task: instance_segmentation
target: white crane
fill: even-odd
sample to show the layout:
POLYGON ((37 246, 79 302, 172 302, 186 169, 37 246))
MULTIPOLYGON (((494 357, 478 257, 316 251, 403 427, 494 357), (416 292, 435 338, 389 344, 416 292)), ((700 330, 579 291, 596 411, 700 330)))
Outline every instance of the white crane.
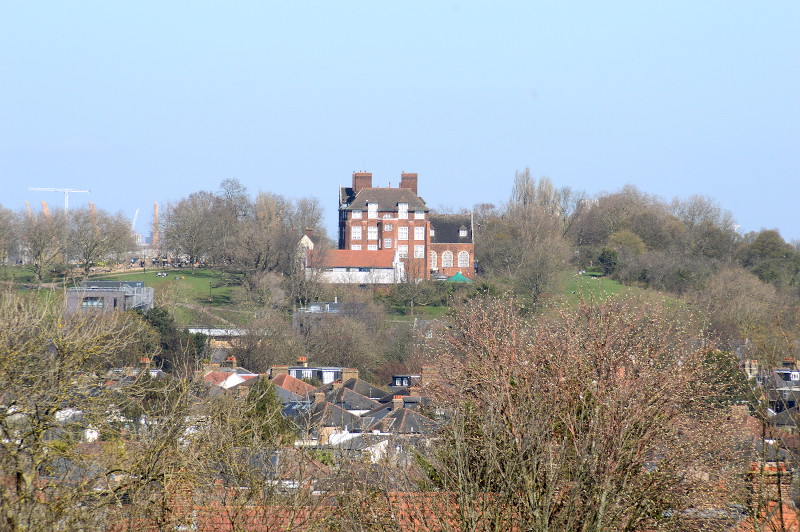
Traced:
POLYGON ((131 231, 134 232, 135 232, 135 228, 139 213, 139 208, 137 208, 133 217, 131 225, 131 231))
POLYGON ((89 194, 91 190, 81 190, 62 188, 31 187, 27 190, 36 191, 63 192, 65 197, 64 202, 65 213, 68 211, 68 201, 69 193, 84 193, 89 194))

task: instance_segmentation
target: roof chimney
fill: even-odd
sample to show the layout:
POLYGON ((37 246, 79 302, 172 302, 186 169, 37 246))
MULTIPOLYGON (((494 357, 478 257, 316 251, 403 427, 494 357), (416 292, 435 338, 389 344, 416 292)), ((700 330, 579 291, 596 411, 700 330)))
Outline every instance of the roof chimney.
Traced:
POLYGON ((404 402, 403 395, 393 395, 392 400, 392 405, 391 410, 394 411, 398 410, 403 408, 404 402))
POLYGON ((297 364, 305 368, 308 367, 307 357, 303 356, 299 356, 297 359, 297 364))
POLYGON ((418 173, 411 173, 401 172, 401 180, 399 188, 403 188, 410 189, 416 196, 418 193, 418 173))
POLYGON ((317 392, 315 393, 314 394, 314 404, 320 404, 325 402, 325 393, 321 392, 317 392))
POLYGON ((230 367, 233 369, 236 369, 237 367, 237 361, 235 356, 230 356, 226 358, 228 359, 226 360, 230 363, 230 367))
POLYGON ((353 184, 352 186, 354 194, 357 194, 361 189, 366 188, 372 188, 372 172, 353 172, 353 184))
POLYGON ((346 382, 351 379, 359 379, 359 370, 355 368, 342 368, 342 376, 341 378, 342 382, 346 382))

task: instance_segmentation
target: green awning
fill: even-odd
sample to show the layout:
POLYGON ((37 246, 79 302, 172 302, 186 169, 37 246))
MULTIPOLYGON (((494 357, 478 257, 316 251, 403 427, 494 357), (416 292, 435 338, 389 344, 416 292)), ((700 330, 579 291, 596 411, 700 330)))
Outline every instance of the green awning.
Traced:
POLYGON ((473 281, 465 276, 460 272, 459 272, 454 275, 448 278, 447 281, 450 282, 471 283, 473 281))

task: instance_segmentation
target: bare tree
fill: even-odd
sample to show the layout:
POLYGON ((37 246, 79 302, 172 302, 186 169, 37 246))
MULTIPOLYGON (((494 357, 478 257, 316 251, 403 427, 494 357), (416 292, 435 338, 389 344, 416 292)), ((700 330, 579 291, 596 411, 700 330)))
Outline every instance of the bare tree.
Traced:
POLYGON ((19 233, 21 244, 36 277, 37 281, 41 282, 48 269, 61 255, 64 249, 66 233, 65 228, 64 211, 58 211, 52 215, 46 208, 37 213, 29 212, 20 215, 21 220, 19 233))
POLYGON ((449 414, 437 451, 428 464, 430 480, 443 492, 453 494, 452 516, 428 515, 428 526, 462 530, 635 530, 686 525, 692 514, 688 509, 724 508, 732 501, 741 500, 736 488, 741 465, 730 456, 728 411, 715 402, 719 380, 706 363, 709 348, 695 334, 694 328, 678 322, 664 310, 650 305, 639 306, 623 301, 583 306, 575 311, 559 311, 530 323, 521 317, 513 301, 480 299, 459 313, 447 352, 443 352, 438 407, 449 414))
POLYGON ((114 216, 104 210, 98 210, 91 203, 88 208, 75 209, 69 212, 68 229, 68 246, 71 256, 79 261, 85 274, 88 274, 92 266, 98 262, 118 257, 124 253, 132 251, 135 247, 130 225, 121 212, 114 216))
POLYGON ((200 191, 191 194, 186 198, 168 206, 163 230, 168 246, 174 253, 186 257, 193 266, 202 258, 209 254, 214 246, 217 227, 212 223, 215 200, 214 194, 204 191, 200 191))
POLYGON ((104 510, 119 502, 109 472, 115 468, 112 455, 103 455, 102 444, 88 444, 91 440, 114 433, 114 400, 99 378, 107 358, 134 342, 145 327, 141 320, 123 313, 86 314, 78 313, 65 316, 61 307, 41 304, 37 298, 22 298, 10 293, 0 298, 0 470, 3 476, 0 489, 0 529, 17 530, 97 529, 103 522, 104 510))
POLYGON ((4 265, 6 261, 12 254, 15 250, 18 237, 17 218, 13 212, 9 209, 5 208, 0 205, 0 265, 4 265))

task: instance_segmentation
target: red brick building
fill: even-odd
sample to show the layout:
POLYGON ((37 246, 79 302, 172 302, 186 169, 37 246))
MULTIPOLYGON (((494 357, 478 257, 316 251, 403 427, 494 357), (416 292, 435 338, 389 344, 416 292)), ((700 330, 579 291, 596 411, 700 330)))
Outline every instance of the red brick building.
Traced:
POLYGON ((474 254, 471 215, 433 215, 422 197, 418 193, 418 173, 402 173, 399 187, 373 187, 372 172, 353 172, 351 187, 341 187, 339 198, 339 251, 331 255, 331 260, 336 259, 336 265, 329 265, 341 269, 352 256, 353 267, 365 261, 365 255, 387 256, 390 250, 394 250, 395 260, 403 263, 403 276, 407 279, 427 279, 434 275, 451 276, 459 272, 467 278, 474 278, 474 254))

